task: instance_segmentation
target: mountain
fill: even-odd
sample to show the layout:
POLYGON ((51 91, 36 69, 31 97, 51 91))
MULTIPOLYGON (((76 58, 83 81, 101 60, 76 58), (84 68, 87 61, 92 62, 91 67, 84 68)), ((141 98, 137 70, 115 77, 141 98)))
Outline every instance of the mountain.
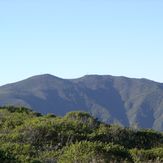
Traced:
POLYGON ((144 79, 138 79, 122 77, 118 77, 107 75, 87 75, 83 77, 76 79, 63 79, 47 74, 43 75, 38 75, 16 83, 5 85, 0 87, 0 106, 7 105, 13 105, 18 106, 22 105, 31 108, 36 111, 44 114, 49 113, 53 113, 57 115, 63 116, 68 112, 76 110, 79 111, 85 111, 90 113, 95 117, 107 123, 116 123, 120 124, 124 126, 128 126, 146 128, 152 128, 158 130, 163 131, 163 83, 158 83, 150 80, 144 79))

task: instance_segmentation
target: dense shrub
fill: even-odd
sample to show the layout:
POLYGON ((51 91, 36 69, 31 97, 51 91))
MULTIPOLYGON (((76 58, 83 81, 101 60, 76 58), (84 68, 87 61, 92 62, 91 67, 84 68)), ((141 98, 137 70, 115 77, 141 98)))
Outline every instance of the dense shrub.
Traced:
POLYGON ((135 149, 131 150, 131 153, 135 162, 146 162, 148 160, 150 162, 157 162, 157 163, 161 162, 159 163, 163 162, 163 148, 153 148, 155 149, 145 150, 139 150, 135 149))
POLYGON ((87 113, 79 112, 72 112, 63 117, 58 117, 52 114, 44 115, 33 112, 29 109, 21 107, 17 108, 13 107, 4 107, 0 109, 0 162, 13 163, 53 163, 57 162, 66 163, 73 163, 77 162, 86 163, 92 162, 96 163, 109 162, 159 162, 163 161, 163 133, 150 130, 134 130, 129 128, 125 128, 115 125, 109 125, 98 121, 87 113))
POLYGON ((67 161, 68 163, 75 162, 83 163, 96 162, 94 163, 103 162, 120 162, 124 161, 128 162, 132 162, 132 158, 129 152, 123 147, 118 145, 110 144, 106 144, 98 142, 95 142, 83 141, 81 142, 76 142, 75 144, 71 144, 70 146, 65 147, 63 153, 59 158, 59 162, 63 163, 67 161))

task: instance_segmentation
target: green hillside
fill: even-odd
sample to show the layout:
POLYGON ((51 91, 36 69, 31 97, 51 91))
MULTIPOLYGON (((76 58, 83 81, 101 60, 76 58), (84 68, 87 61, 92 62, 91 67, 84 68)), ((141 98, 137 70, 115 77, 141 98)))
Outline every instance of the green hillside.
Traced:
POLYGON ((96 119, 95 119, 87 113, 83 112, 70 112, 63 117, 59 117, 52 114, 42 115, 39 113, 34 112, 29 109, 20 107, 21 108, 9 107, 0 107, 0 162, 9 163, 56 163, 54 162, 63 163, 89 163, 126 162, 163 162, 163 133, 152 130, 140 130, 128 128, 123 128, 116 125, 111 125, 100 122, 96 119))

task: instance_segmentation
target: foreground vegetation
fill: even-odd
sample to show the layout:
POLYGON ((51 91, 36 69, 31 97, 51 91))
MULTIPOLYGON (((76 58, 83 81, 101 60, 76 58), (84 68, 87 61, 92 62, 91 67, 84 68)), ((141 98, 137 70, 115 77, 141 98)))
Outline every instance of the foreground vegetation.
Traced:
POLYGON ((92 117, 88 113, 78 112, 72 112, 63 117, 57 117, 51 114, 43 115, 33 112, 26 108, 2 107, 4 108, 0 108, 0 162, 9 163, 53 163, 57 162, 62 163, 87 163, 128 162, 163 162, 163 134, 152 130, 136 130, 128 128, 124 128, 114 125, 108 125, 100 122, 92 117))

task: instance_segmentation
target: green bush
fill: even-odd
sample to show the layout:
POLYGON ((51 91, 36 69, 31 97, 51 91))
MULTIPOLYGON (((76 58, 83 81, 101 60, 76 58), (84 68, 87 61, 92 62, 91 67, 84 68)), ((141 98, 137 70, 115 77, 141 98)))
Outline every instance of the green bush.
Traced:
POLYGON ((130 151, 133 158, 135 162, 149 162, 147 161, 155 162, 159 163, 160 161, 160 163, 163 162, 163 148, 153 148, 155 149, 146 150, 142 150, 144 149, 140 150, 134 149, 130 151))
POLYGON ((72 144, 64 149, 63 153, 60 157, 58 161, 62 163, 66 162, 70 163, 77 162, 82 163, 97 162, 106 162, 110 161, 122 162, 120 161, 132 162, 132 158, 129 152, 124 148, 118 145, 109 144, 105 144, 98 142, 94 142, 85 141, 81 142, 78 142, 74 144, 72 144))
POLYGON ((63 117, 59 117, 50 114, 46 115, 42 115, 38 113, 33 112, 29 109, 21 107, 17 108, 13 107, 4 107, 0 109, 0 162, 9 163, 45 163, 52 162, 71 163, 78 162, 85 163, 96 162, 94 163, 111 162, 159 162, 163 161, 163 133, 150 130, 134 130, 129 128, 125 128, 115 125, 109 125, 98 121, 87 113, 79 112, 72 112, 63 117))

